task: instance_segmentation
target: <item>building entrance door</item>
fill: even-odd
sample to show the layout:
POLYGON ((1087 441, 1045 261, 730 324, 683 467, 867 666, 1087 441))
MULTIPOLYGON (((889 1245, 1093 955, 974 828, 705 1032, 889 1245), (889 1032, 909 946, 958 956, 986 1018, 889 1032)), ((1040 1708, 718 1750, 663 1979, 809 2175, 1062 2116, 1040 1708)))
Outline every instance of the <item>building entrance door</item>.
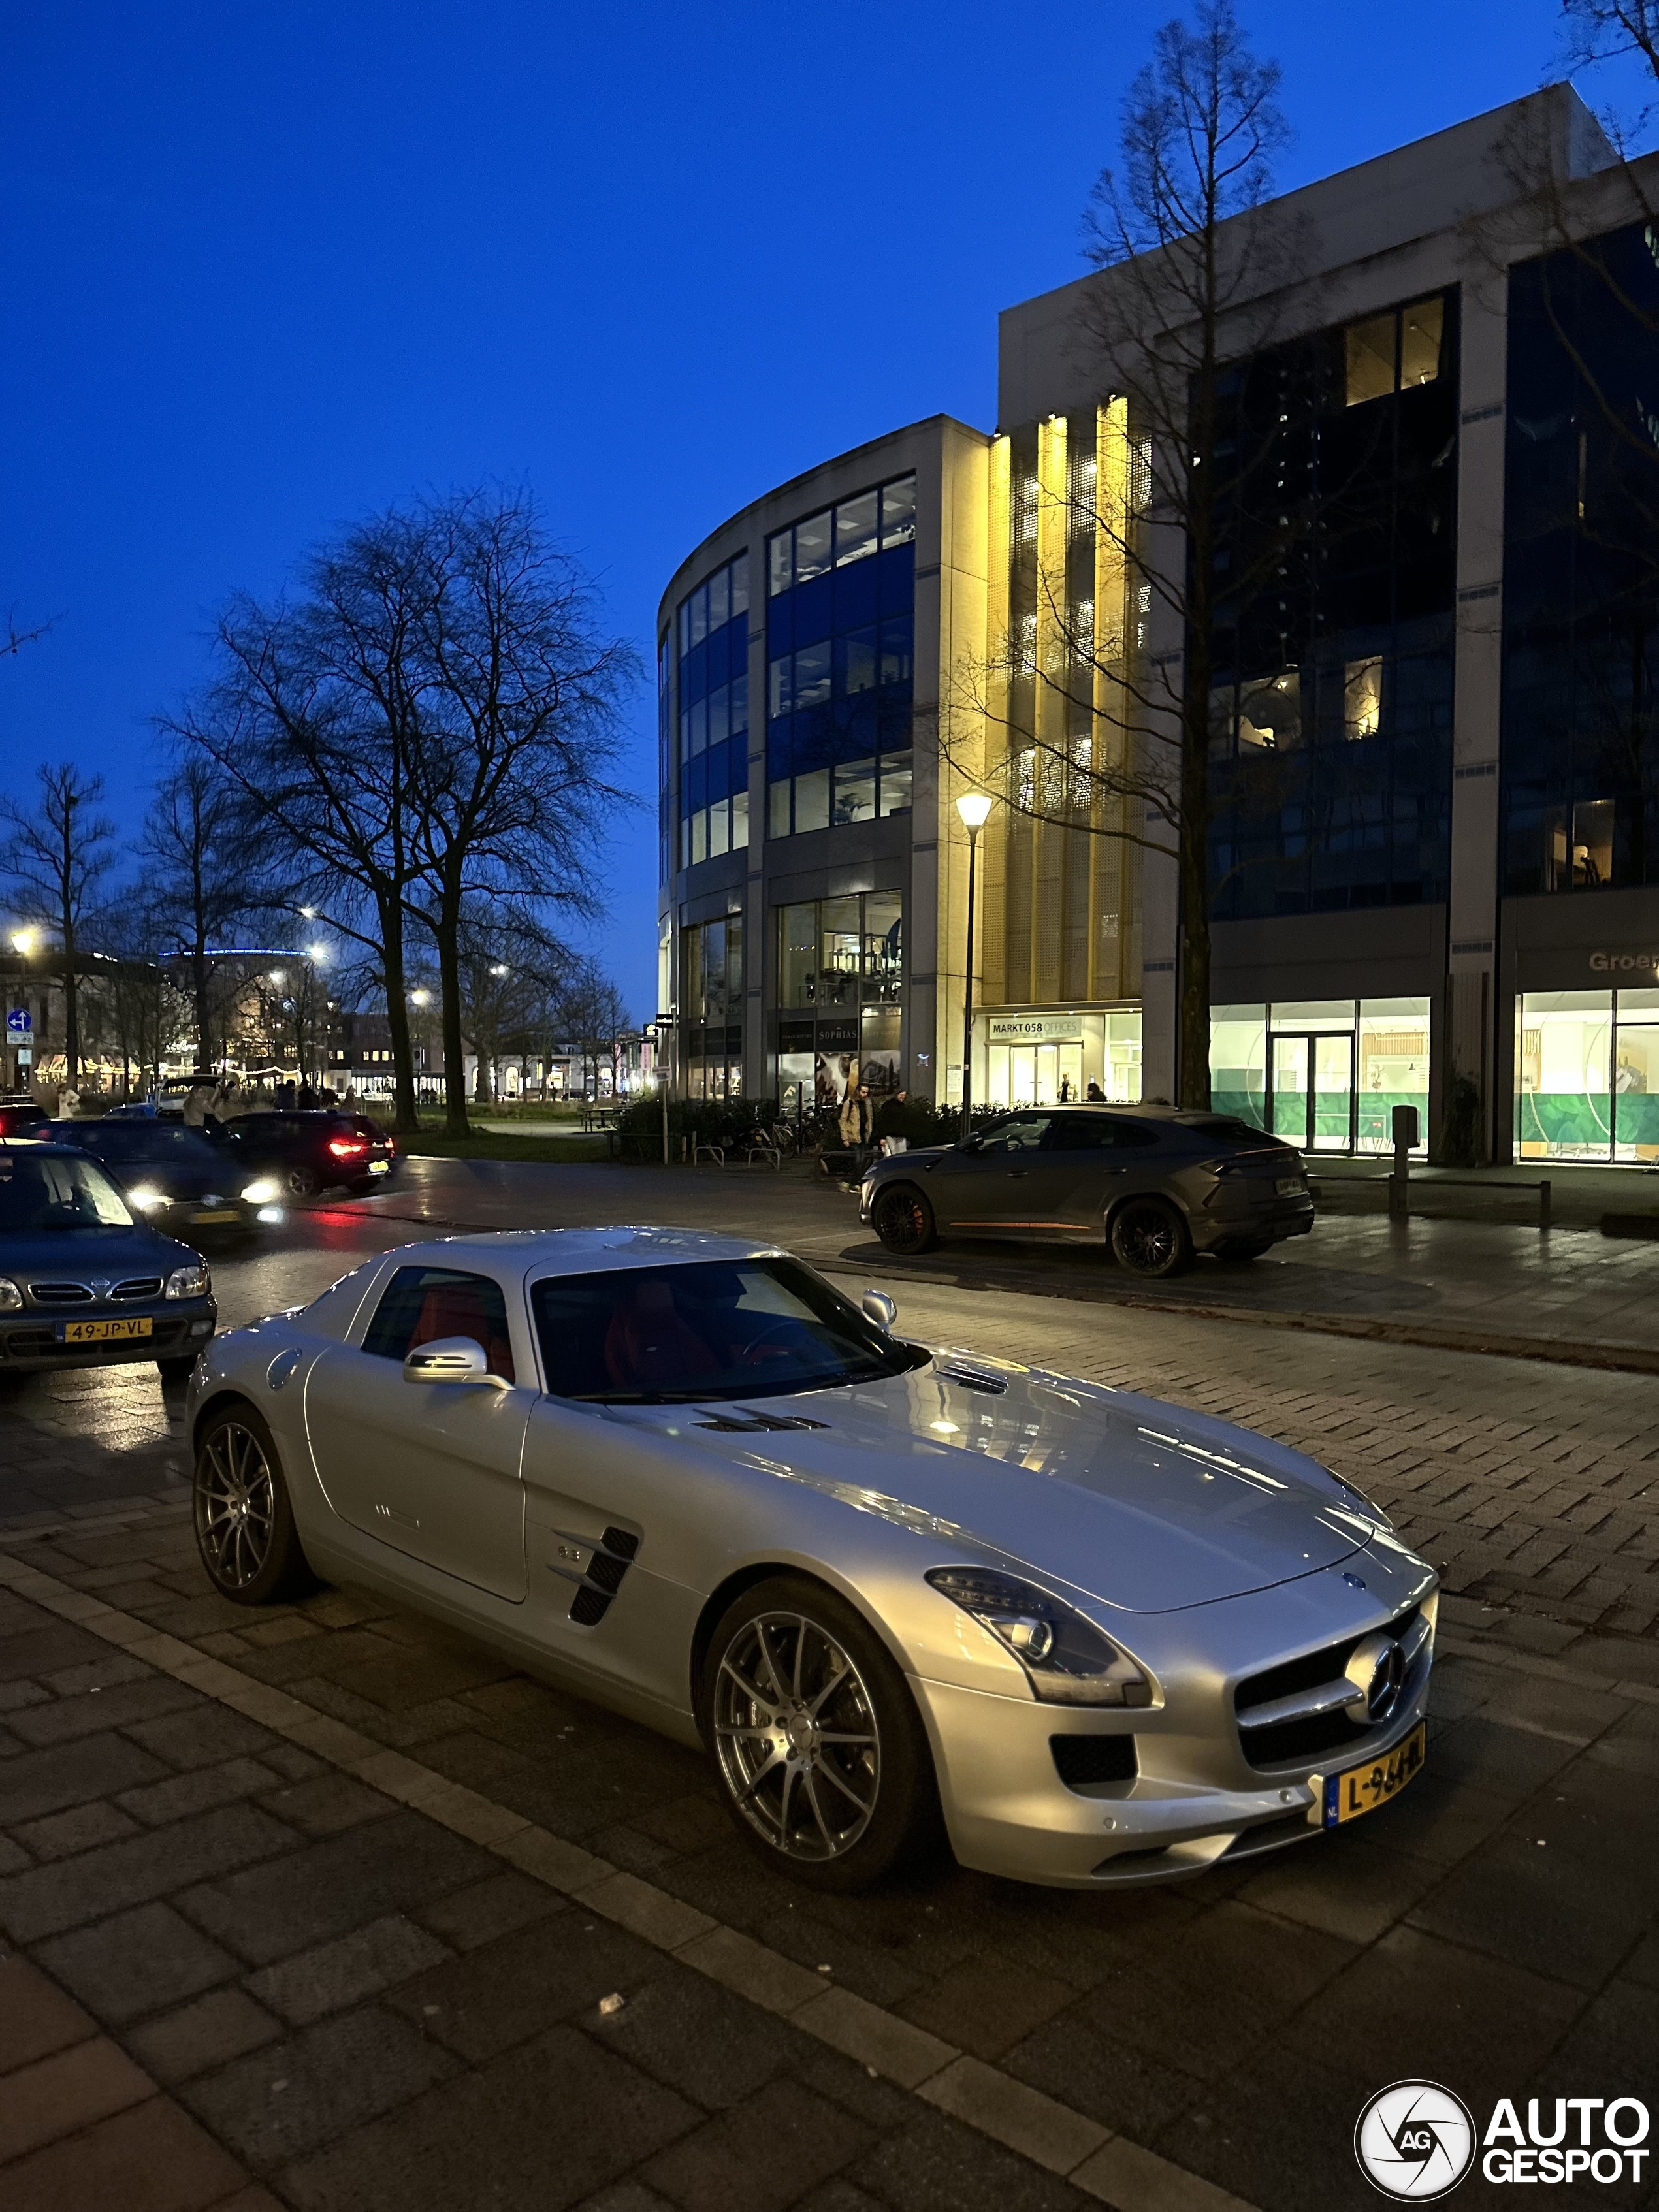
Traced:
POLYGON ((1353 1149, 1354 1039, 1352 1033, 1279 1033, 1273 1037, 1269 1125, 1273 1133, 1304 1150, 1348 1152, 1353 1149))

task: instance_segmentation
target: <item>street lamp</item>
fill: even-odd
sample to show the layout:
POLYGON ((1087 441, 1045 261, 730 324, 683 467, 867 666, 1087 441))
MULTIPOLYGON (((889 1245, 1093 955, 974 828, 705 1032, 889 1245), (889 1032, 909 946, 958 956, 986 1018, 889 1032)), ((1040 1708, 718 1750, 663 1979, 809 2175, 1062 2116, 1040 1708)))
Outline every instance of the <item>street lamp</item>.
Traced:
POLYGON ((960 1138, 964 1142, 970 1134, 974 940, 977 837, 989 815, 994 802, 989 793, 967 793, 957 799, 957 809, 969 836, 969 848, 964 967, 963 1049, 960 1138))

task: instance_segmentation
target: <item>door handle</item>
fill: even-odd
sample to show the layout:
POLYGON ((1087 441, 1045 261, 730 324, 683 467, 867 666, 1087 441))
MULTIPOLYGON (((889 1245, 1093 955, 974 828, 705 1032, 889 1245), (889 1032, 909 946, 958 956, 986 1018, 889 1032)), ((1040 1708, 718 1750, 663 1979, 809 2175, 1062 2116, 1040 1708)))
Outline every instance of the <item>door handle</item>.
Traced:
POLYGON ((1027 1175, 1030 1171, 1023 1168, 1014 1168, 1006 1171, 1011 1178, 1024 1176, 1027 1175))

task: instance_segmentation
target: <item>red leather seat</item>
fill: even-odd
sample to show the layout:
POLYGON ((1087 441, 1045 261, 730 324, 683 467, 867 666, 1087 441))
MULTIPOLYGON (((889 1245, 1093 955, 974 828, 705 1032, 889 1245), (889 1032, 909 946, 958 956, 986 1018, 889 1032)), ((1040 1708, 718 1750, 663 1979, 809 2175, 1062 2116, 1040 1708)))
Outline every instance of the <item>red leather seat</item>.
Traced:
POLYGON ((703 1340, 681 1319, 676 1309, 671 1285, 659 1279, 633 1285, 613 1313, 605 1338, 604 1355, 609 1379, 617 1389, 646 1391, 695 1387, 714 1371, 717 1364, 703 1340))
POLYGON ((462 1336, 477 1342, 485 1352, 489 1371, 512 1382, 515 1377, 510 1343, 504 1334, 500 1318, 490 1314, 481 1291, 469 1284, 435 1285, 426 1290, 408 1349, 442 1339, 462 1336))

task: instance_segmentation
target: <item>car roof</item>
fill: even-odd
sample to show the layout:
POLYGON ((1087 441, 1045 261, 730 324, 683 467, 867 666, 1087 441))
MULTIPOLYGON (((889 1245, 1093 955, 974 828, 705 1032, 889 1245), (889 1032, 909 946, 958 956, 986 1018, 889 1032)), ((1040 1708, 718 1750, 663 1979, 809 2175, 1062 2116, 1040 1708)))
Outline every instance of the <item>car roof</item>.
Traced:
POLYGON ((769 1242, 645 1224, 625 1224, 599 1228, 471 1232, 398 1247, 383 1256, 400 1266, 466 1267, 469 1258, 501 1262, 509 1272, 552 1276, 780 1255, 781 1248, 769 1242))

